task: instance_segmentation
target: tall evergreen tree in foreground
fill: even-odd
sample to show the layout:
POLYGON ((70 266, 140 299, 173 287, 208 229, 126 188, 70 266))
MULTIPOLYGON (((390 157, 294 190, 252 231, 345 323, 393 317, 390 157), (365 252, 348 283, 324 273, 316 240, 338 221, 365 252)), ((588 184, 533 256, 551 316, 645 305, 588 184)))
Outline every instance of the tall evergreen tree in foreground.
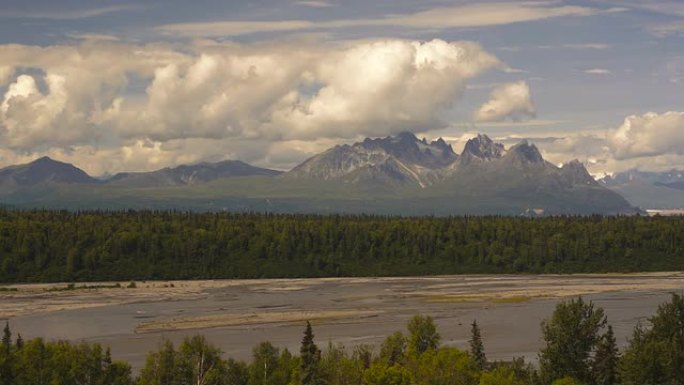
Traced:
POLYGON ((9 322, 6 322, 6 324, 3 330, 2 345, 2 347, 4 354, 9 355, 11 351, 11 331, 9 326, 9 322))
POLYGON ((0 349, 0 385, 11 385, 14 377, 12 368, 13 364, 12 359, 12 348, 11 333, 8 321, 6 324, 3 330, 3 335, 1 344, 0 349))
POLYGON ((484 370, 487 365, 487 361, 486 357, 479 327, 475 319, 471 325, 471 337, 469 341, 470 353, 474 360, 477 366, 478 370, 484 370))
POLYGON ((597 345, 596 351, 592 368, 592 377, 595 385, 614 385, 619 383, 617 369, 618 371, 619 353, 612 327, 613 326, 608 325, 607 331, 601 338, 597 345))
POLYGON ((321 382, 318 376, 318 370, 320 358, 320 351, 314 342, 314 336, 310 322, 307 321, 303 339, 302 339, 300 351, 301 363, 301 385, 317 385, 321 382))

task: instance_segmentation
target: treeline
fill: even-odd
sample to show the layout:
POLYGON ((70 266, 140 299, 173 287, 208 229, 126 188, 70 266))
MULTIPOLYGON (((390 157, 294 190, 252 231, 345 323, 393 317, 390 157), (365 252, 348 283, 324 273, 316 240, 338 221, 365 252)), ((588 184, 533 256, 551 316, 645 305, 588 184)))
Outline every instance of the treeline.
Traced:
POLYGON ((22 211, 0 210, 0 282, 34 282, 57 281, 288 277, 420 275, 463 273, 565 273, 681 270, 684 266, 684 217, 554 217, 533 219, 510 217, 423 217, 413 218, 362 216, 322 216, 138 211, 114 212, 22 211))
POLYGON ((492 362, 487 359, 482 334, 475 320, 472 325, 469 352, 440 345, 440 336, 431 317, 416 316, 407 323, 407 334, 397 332, 387 337, 380 346, 362 345, 350 352, 342 346, 329 344, 323 351, 315 344, 312 326, 307 322, 298 356, 267 342, 262 342, 253 349, 253 357, 250 363, 222 358, 221 351, 199 336, 188 337, 177 348, 169 341, 163 342, 157 351, 150 353, 138 377, 133 377, 129 364, 112 361, 109 353, 96 344, 72 344, 65 342, 46 342, 39 338, 24 343, 20 337, 13 341, 10 329, 6 325, 0 349, 0 385, 42 385, 65 384, 113 385, 455 385, 656 385, 684 383, 684 339, 681 332, 684 319, 684 298, 674 294, 670 302, 662 305, 649 321, 650 327, 636 326, 627 350, 620 352, 603 310, 579 298, 558 304, 552 316, 542 324, 544 344, 539 354, 539 367, 535 368, 521 360, 492 362))

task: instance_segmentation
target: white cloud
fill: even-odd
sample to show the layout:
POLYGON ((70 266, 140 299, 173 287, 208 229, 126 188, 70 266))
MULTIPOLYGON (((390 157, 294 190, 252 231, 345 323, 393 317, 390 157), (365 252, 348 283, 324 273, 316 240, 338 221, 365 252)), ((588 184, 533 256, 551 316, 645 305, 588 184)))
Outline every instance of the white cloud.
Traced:
POLYGON ((531 99, 531 95, 529 85, 523 81, 505 84, 493 90, 490 96, 490 100, 483 104, 473 115, 474 122, 496 122, 508 119, 516 121, 527 120, 535 117, 536 113, 534 105, 531 99))
POLYGON ((659 37, 665 37, 676 34, 680 33, 684 33, 684 20, 676 20, 676 21, 654 24, 647 27, 647 30, 651 33, 659 37))
POLYGON ((13 67, 7 66, 1 66, 0 64, 0 87, 1 87, 5 85, 9 82, 15 71, 13 67))
POLYGON ((17 18, 40 19, 63 20, 75 20, 96 17, 112 13, 137 10, 143 8, 142 6, 133 4, 123 4, 97 8, 66 10, 53 10, 48 12, 44 11, 18 11, 8 10, 8 9, 0 11, 0 18, 17 18))
POLYGON ((289 95, 283 101, 286 107, 275 112, 273 121, 274 127, 289 127, 283 136, 289 138, 310 138, 335 134, 344 137, 351 137, 358 134, 379 135, 406 130, 426 129, 441 125, 438 116, 441 109, 451 105, 459 98, 465 87, 465 81, 501 64, 495 57, 483 51, 479 45, 465 42, 448 43, 439 39, 424 43, 403 41, 380 41, 353 46, 323 60, 313 71, 314 81, 323 85, 312 98, 289 95))
POLYGON ((609 75, 613 73, 609 69, 601 68, 591 68, 593 69, 588 69, 584 71, 583 72, 587 74, 596 75, 609 75))
POLYGON ((80 40, 89 40, 110 41, 116 41, 121 40, 117 37, 112 35, 93 33, 83 33, 73 32, 75 33, 70 33, 64 34, 70 38, 80 40))
POLYGON ((319 8, 326 8, 331 7, 334 5, 332 3, 325 1, 321 1, 310 0, 306 1, 297 1, 295 4, 297 5, 310 7, 319 8))
POLYGON ((627 117, 619 128, 611 132, 608 137, 608 143, 616 160, 669 154, 684 155, 684 112, 671 111, 661 114, 650 112, 640 116, 634 115, 627 117))
POLYGON ((466 42, 383 40, 370 42, 357 42, 337 47, 300 47, 296 50, 285 47, 257 51, 233 45, 211 47, 184 65, 170 64, 156 69, 150 85, 147 89, 145 103, 125 121, 122 131, 126 137, 147 136, 157 141, 188 137, 204 137, 211 138, 234 137, 282 139, 314 139, 324 137, 350 138, 359 135, 382 135, 408 129, 428 128, 439 124, 439 112, 459 99, 466 80, 495 67, 503 67, 499 61, 476 44, 466 42))
POLYGON ((168 24, 155 28, 159 32, 165 34, 195 37, 213 37, 242 35, 257 32, 273 32, 364 27, 394 27, 428 29, 441 29, 501 25, 562 17, 589 16, 599 14, 603 10, 587 7, 563 5, 553 2, 508 1, 510 2, 501 2, 457 5, 455 6, 430 9, 410 14, 394 15, 369 19, 342 19, 326 21, 291 20, 267 21, 224 21, 168 24))

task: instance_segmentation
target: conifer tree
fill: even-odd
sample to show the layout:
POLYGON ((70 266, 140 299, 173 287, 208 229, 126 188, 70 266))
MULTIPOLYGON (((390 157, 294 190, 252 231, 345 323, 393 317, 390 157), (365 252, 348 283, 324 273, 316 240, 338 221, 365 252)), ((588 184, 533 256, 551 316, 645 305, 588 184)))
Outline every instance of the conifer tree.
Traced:
POLYGON ((2 344, 2 348, 4 352, 8 357, 11 351, 11 333, 9 325, 9 322, 6 322, 6 324, 3 330, 2 344))
POLYGON ((470 349, 470 353, 474 360, 479 370, 484 370, 487 364, 487 360, 486 357, 479 327, 475 319, 471 325, 471 338, 469 341, 470 349))
POLYGON ((23 338, 22 338, 21 334, 18 334, 16 340, 15 345, 17 349, 18 350, 22 349, 22 348, 24 344, 23 338))
POLYGON ((618 383, 617 369, 619 360, 619 353, 612 327, 609 325, 606 332, 598 342, 592 368, 592 375, 595 385, 614 385, 618 383))
POLYGON ((11 339, 11 333, 8 321, 6 324, 3 331, 3 335, 0 350, 0 385, 12 385, 14 376, 12 365, 13 366, 12 358, 11 339))
POLYGON ((302 340, 300 351, 301 363, 301 385, 316 385, 319 383, 318 374, 318 366, 320 359, 320 351, 314 342, 314 336, 310 322, 307 321, 303 339, 302 340))

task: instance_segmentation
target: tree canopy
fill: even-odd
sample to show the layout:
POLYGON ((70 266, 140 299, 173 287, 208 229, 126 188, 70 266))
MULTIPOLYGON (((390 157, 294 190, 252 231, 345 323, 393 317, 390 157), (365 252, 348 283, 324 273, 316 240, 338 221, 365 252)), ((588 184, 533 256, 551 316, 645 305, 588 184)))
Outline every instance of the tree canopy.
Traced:
POLYGON ((484 217, 410 218, 348 215, 342 216, 164 212, 146 211, 19 211, 0 209, 0 282, 45 282, 127 280, 350 276, 387 276, 479 273, 560 273, 680 270, 684 267, 684 217, 552 217, 546 218, 484 217))

